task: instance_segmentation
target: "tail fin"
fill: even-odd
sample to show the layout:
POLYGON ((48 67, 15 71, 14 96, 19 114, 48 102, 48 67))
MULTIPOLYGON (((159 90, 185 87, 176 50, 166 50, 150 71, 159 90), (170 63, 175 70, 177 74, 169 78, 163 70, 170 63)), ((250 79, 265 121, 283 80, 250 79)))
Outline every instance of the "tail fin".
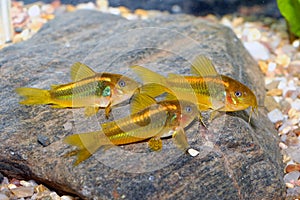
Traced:
POLYGON ((93 132, 78 134, 76 134, 68 136, 64 139, 64 142, 70 145, 76 146, 77 148, 78 149, 66 156, 71 156, 76 155, 78 159, 74 162, 74 166, 78 165, 79 164, 83 161, 87 159, 99 149, 100 147, 108 145, 108 146, 113 144, 109 141, 109 139, 101 132, 103 131, 95 131, 97 132, 93 132))
POLYGON ((17 88, 15 91, 21 96, 22 96, 26 99, 22 101, 20 101, 20 104, 30 105, 41 104, 50 104, 51 102, 51 98, 50 94, 48 90, 39 89, 35 88, 17 88))

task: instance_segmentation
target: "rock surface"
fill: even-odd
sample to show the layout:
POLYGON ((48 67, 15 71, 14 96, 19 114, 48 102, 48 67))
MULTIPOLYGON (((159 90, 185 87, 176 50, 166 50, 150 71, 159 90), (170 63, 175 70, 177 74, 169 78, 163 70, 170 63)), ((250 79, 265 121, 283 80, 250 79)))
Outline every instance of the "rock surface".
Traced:
MULTIPOLYGON (((258 116, 254 116, 248 125, 248 110, 219 116, 205 129, 196 122, 185 132, 192 147, 200 151, 199 155, 193 158, 180 153, 169 139, 163 141, 164 147, 161 152, 151 152, 145 143, 134 144, 97 152, 93 157, 76 167, 71 166, 75 157, 62 157, 73 149, 62 143, 62 139, 67 135, 100 129, 98 123, 106 122, 101 110, 96 117, 85 119, 83 109, 53 109, 48 106, 37 106, 29 107, 18 104, 19 98, 13 91, 18 87, 35 87, 48 89, 50 85, 69 82, 69 70, 73 62, 80 61, 90 66, 97 72, 106 71, 128 75, 139 80, 127 67, 133 64, 139 64, 165 75, 172 72, 188 75, 190 63, 196 55, 203 54, 211 58, 220 73, 230 76, 248 85, 257 95, 261 103, 264 96, 263 78, 255 62, 230 29, 197 18, 184 15, 162 17, 147 21, 128 21, 116 16, 99 13, 95 11, 79 11, 63 15, 47 24, 30 40, 6 48, 1 51, 0 64, 1 75, 0 86, 1 91, 0 112, 0 172, 7 176, 30 178, 56 189, 74 194, 85 199, 159 199, 282 199, 284 195, 283 170, 282 160, 275 131, 264 110, 260 108, 258 116), (47 145, 42 145, 39 141, 40 137, 47 138, 47 145)), ((113 111, 113 117, 117 118, 126 114, 127 108, 125 104, 113 111)))

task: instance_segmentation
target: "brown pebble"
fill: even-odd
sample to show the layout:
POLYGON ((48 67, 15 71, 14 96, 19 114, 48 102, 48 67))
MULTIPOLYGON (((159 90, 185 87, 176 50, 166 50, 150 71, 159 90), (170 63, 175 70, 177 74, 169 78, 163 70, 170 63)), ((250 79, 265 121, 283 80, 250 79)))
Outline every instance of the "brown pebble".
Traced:
POLYGON ((275 129, 277 130, 282 126, 283 122, 284 121, 279 121, 275 123, 275 129))
POLYGON ((269 83, 270 84, 265 85, 265 88, 268 90, 276 89, 278 86, 280 81, 273 81, 269 83))
POLYGON ((123 6, 120 6, 119 9, 122 14, 129 13, 131 13, 131 11, 127 8, 123 6))
POLYGON ((10 184, 13 184, 17 186, 17 187, 21 186, 20 181, 20 180, 13 178, 10 182, 10 184))
POLYGON ((300 60, 295 60, 291 62, 288 67, 287 70, 289 74, 292 74, 299 78, 300 78, 300 60))
POLYGON ((77 10, 75 6, 71 5, 67 5, 66 8, 67 12, 72 12, 76 10, 77 10))
POLYGON ((146 10, 140 9, 136 9, 134 13, 135 14, 141 16, 148 16, 148 12, 146 10))
POLYGON ((298 128, 293 130, 294 134, 298 136, 300 136, 300 127, 298 127, 298 128))
POLYGON ((285 172, 288 173, 294 171, 300 171, 300 164, 290 164, 285 167, 285 172))
POLYGON ((265 73, 268 71, 268 65, 266 61, 260 61, 262 60, 258 61, 258 64, 262 72, 265 73))
POLYGON ((279 104, 276 102, 272 96, 266 96, 264 100, 264 104, 267 110, 270 112, 275 109, 277 109, 275 108, 279 109, 281 108, 279 104))
POLYGON ((23 198, 32 196, 34 192, 34 187, 20 187, 12 189, 11 188, 11 192, 18 198, 23 198))
POLYGON ((42 193, 46 191, 49 191, 49 189, 43 185, 41 184, 35 187, 35 192, 38 193, 42 193))
POLYGON ((283 92, 282 89, 271 89, 273 90, 269 90, 266 94, 268 96, 281 96, 283 92))

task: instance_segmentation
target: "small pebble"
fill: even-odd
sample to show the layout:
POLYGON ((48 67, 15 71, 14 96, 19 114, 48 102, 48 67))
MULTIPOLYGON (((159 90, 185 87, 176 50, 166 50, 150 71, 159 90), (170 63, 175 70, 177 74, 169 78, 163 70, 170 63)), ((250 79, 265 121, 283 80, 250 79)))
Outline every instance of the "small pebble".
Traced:
POLYGON ((9 197, 4 194, 0 193, 0 200, 9 200, 9 197))
POLYGON ((283 93, 282 89, 273 89, 269 90, 266 94, 266 95, 271 96, 281 96, 283 93))
POLYGON ((277 89, 279 82, 278 80, 274 80, 270 82, 271 83, 266 84, 265 88, 268 90, 277 89))
POLYGON ((280 142, 279 145, 280 148, 283 149, 283 150, 288 148, 288 146, 282 142, 280 142))
POLYGON ((189 150, 188 148, 188 153, 193 157, 197 156, 200 152, 194 149, 190 148, 189 150))
POLYGON ((38 193, 42 193, 46 191, 49 191, 49 189, 43 185, 41 184, 35 187, 35 192, 38 193))
POLYGON ((31 17, 36 17, 40 16, 41 12, 40 7, 38 5, 35 5, 31 6, 28 10, 28 15, 31 17))
POLYGON ((253 57, 254 59, 259 60, 268 60, 270 57, 270 53, 269 51, 264 45, 257 41, 253 41, 255 42, 244 42, 244 45, 245 47, 253 57))
POLYGON ((74 198, 70 196, 64 195, 60 197, 61 199, 62 200, 73 200, 74 198))
POLYGON ((18 187, 14 184, 10 184, 7 186, 10 190, 13 189, 17 188, 18 187))
POLYGON ((287 173, 284 177, 284 182, 286 183, 290 183, 296 180, 298 180, 299 176, 300 176, 300 172, 298 171, 293 171, 289 173, 287 173))
POLYGON ((285 118, 284 117, 282 113, 279 109, 275 108, 277 109, 275 109, 272 111, 268 113, 268 117, 271 122, 274 123, 279 122, 277 121, 281 121, 285 118))
POLYGON ((286 187, 289 188, 294 188, 296 186, 294 184, 290 183, 286 183, 286 187))
POLYGON ((295 101, 291 103, 291 107, 297 111, 300 111, 300 99, 296 99, 295 101))
POLYGON ((270 62, 268 65, 268 71, 271 72, 275 71, 275 70, 277 66, 277 64, 273 62, 270 62))
POLYGON ((60 196, 55 192, 51 192, 49 196, 50 196, 52 200, 61 200, 60 196))
POLYGON ((11 188, 11 192, 18 198, 23 198, 32 196, 34 192, 34 187, 20 187, 12 189, 11 188))

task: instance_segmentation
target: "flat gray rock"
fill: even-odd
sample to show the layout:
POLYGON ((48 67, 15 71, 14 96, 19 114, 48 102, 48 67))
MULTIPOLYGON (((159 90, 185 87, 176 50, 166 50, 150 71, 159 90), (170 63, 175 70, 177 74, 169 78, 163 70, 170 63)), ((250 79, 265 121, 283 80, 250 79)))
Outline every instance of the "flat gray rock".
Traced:
MULTIPOLYGON (((62 15, 47 24, 30 40, 11 46, 0 51, 0 70, 1 74, 0 85, 1 94, 0 99, 0 173, 6 176, 34 179, 58 190, 71 193, 85 199, 236 199, 282 199, 285 193, 283 179, 283 166, 275 130, 268 120, 264 109, 259 109, 259 115, 252 118, 250 125, 247 118, 250 110, 224 114, 212 121, 205 130, 197 121, 186 130, 189 142, 193 148, 201 151, 197 157, 191 157, 178 151, 170 139, 163 140, 163 150, 159 152, 151 152, 145 143, 132 144, 98 152, 77 167, 73 167, 74 157, 63 158, 63 155, 75 149, 61 142, 65 136, 99 129, 99 123, 106 122, 103 109, 95 117, 85 118, 83 109, 53 109, 49 106, 25 106, 18 103, 20 99, 13 89, 19 87, 33 87, 49 89, 51 84, 60 84, 70 82, 70 66, 77 61, 83 62, 98 72, 104 71, 125 74, 139 81, 138 77, 127 67, 134 64, 142 65, 164 75, 172 72, 188 75, 191 61, 199 54, 203 54, 212 59, 219 73, 232 77, 249 86, 255 93, 261 103, 265 94, 263 77, 257 65, 231 30, 223 26, 212 24, 199 18, 183 15, 169 15, 146 21, 128 21, 119 17, 92 11, 79 11, 62 15)), ((128 108, 125 102, 114 110, 111 120, 128 114, 128 108)))

